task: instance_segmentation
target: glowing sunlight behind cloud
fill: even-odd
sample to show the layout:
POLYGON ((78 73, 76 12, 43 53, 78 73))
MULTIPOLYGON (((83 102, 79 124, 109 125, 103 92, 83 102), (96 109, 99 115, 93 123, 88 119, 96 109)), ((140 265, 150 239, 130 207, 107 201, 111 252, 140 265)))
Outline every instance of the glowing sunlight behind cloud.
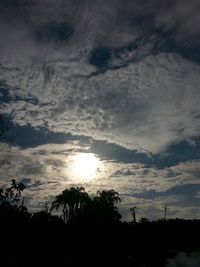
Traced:
POLYGON ((91 181, 97 177, 97 174, 100 168, 100 161, 94 154, 90 153, 77 153, 71 156, 70 155, 70 160, 68 161, 69 167, 69 173, 71 178, 76 182, 87 182, 91 181))

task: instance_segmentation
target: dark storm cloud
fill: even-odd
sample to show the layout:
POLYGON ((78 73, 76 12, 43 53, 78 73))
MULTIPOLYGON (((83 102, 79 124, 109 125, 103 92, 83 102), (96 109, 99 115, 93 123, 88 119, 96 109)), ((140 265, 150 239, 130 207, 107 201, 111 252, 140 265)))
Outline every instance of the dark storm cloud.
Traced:
MULTIPOLYGON (((177 48, 182 44, 182 50, 186 52, 188 47, 193 47, 193 54, 197 50, 200 36, 199 25, 200 21, 198 13, 200 5, 198 0, 186 1, 176 1, 172 0, 164 1, 153 0, 149 1, 128 0, 124 1, 120 0, 104 1, 97 0, 93 1, 62 1, 64 0, 56 1, 52 0, 48 1, 29 0, 25 1, 1 1, 0 5, 1 17, 1 24, 0 31, 4 38, 1 38, 1 47, 9 41, 15 41, 15 45, 20 49, 20 45, 24 46, 26 42, 29 42, 29 47, 32 42, 36 41, 44 43, 65 41, 69 39, 73 32, 84 40, 84 34, 79 32, 85 28, 85 35, 89 29, 94 36, 93 46, 97 48, 102 44, 113 47, 119 43, 119 46, 129 43, 135 44, 135 38, 132 38, 133 33, 132 29, 139 27, 143 30, 147 30, 145 38, 151 39, 148 36, 148 30, 158 30, 162 29, 162 31, 158 32, 158 36, 167 33, 166 38, 175 39, 178 43, 172 41, 172 45, 177 48), (129 37, 125 36, 123 32, 126 32, 129 37), (115 39, 116 33, 119 38, 115 39)), ((102 61, 109 57, 109 50, 105 51, 100 53, 103 54, 102 61)), ((141 36, 136 36, 136 44, 141 36)), ((92 57, 91 62, 95 62, 95 56, 92 57)))
POLYGON ((199 138, 196 138, 196 142, 192 143, 194 144, 189 143, 186 141, 182 141, 176 144, 171 144, 173 145, 169 146, 165 153, 163 153, 159 155, 155 155, 154 159, 156 163, 156 165, 160 168, 164 168, 172 166, 177 164, 181 162, 185 162, 189 160, 196 160, 200 158, 200 142, 199 138))
POLYGON ((152 164, 154 160, 145 153, 140 153, 136 150, 127 149, 118 145, 101 141, 99 140, 94 140, 91 144, 90 151, 96 153, 101 156, 102 159, 111 160, 118 162, 129 163, 138 162, 142 162, 148 164, 152 164))
POLYGON ((29 178, 23 178, 19 181, 22 183, 26 186, 27 190, 29 188, 34 188, 38 187, 43 184, 40 180, 36 180, 34 181, 29 178))
POLYGON ((151 191, 147 191, 143 193, 136 194, 132 194, 137 198, 148 199, 152 199, 156 200, 156 199, 169 197, 174 198, 171 196, 176 196, 176 197, 181 199, 181 203, 179 205, 183 207, 191 206, 196 207, 194 206, 198 207, 199 205, 199 199, 200 185, 198 184, 184 184, 186 185, 181 185, 173 187, 166 191, 163 191, 157 192, 153 190, 151 191))
POLYGON ((1 127, 6 129, 5 130, 2 135, 2 138, 8 143, 18 146, 22 148, 36 147, 41 145, 54 143, 55 144, 64 144, 71 141, 78 140, 83 144, 89 142, 89 137, 81 136, 74 136, 69 133, 70 134, 59 133, 55 133, 50 131, 46 128, 36 128, 29 126, 31 125, 22 126, 18 125, 14 125, 10 119, 6 117, 3 117, 2 120, 1 127))
POLYGON ((43 165, 38 163, 39 164, 34 164, 34 165, 31 163, 28 162, 22 166, 20 171, 26 176, 37 175, 42 175, 44 171, 44 167, 43 165))
POLYGON ((43 181, 39 180, 35 180, 33 181, 32 179, 28 178, 22 178, 19 182, 23 183, 26 187, 26 189, 37 190, 37 187, 39 187, 45 184, 57 184, 57 182, 49 181, 44 183, 43 181))
POLYGON ((152 199, 165 196, 178 195, 182 195, 190 197, 195 197, 200 190, 200 185, 198 184, 183 184, 185 185, 181 185, 173 187, 166 191, 160 191, 160 192, 152 190, 153 191, 147 191, 143 193, 138 194, 134 194, 135 197, 139 197, 143 198, 152 199))
MULTIPOLYGON (((171 146, 168 148, 164 155, 162 153, 161 155, 149 156, 145 153, 140 153, 136 150, 130 150, 122 147, 118 145, 98 140, 92 139, 86 136, 81 136, 62 133, 55 133, 50 131, 46 128, 35 128, 27 125, 27 126, 14 125, 10 119, 6 117, 1 117, 1 127, 2 133, 1 138, 10 144, 18 146, 22 148, 36 147, 41 145, 50 144, 64 144, 68 142, 78 140, 83 145, 87 145, 90 147, 88 151, 89 152, 97 154, 103 159, 108 160, 115 160, 116 162, 131 163, 142 163, 148 166, 155 166, 159 168, 164 168, 168 167, 173 166, 181 162, 198 159, 200 155, 200 145, 197 139, 195 144, 190 144, 185 141, 179 143, 171 146)), ((127 176, 127 173, 122 174, 127 176)))
POLYGON ((73 32, 73 30, 71 26, 63 23, 59 24, 51 23, 47 23, 47 24, 42 26, 35 29, 34 36, 35 37, 37 42, 41 42, 43 44, 47 44, 51 42, 59 43, 60 42, 66 42, 72 34, 73 32))
MULTIPOLYGON (((86 136, 75 135, 62 133, 55 133, 48 130, 48 128, 35 128, 28 125, 26 126, 14 125, 9 117, 2 116, 0 124, 2 132, 1 138, 10 144, 24 148, 29 148, 47 144, 65 144, 72 141, 77 141, 84 145, 84 144, 89 146, 88 152, 94 153, 99 155, 101 159, 110 160, 118 162, 129 163, 142 163, 148 166, 154 166, 158 168, 164 168, 173 166, 181 162, 199 159, 200 155, 200 148, 199 139, 193 144, 183 141, 177 144, 172 145, 168 148, 164 154, 153 155, 149 155, 145 152, 141 153, 136 150, 127 149, 123 147, 116 144, 109 143, 104 141, 96 140, 86 136)), ((124 175, 130 175, 129 171, 122 174, 124 175)))

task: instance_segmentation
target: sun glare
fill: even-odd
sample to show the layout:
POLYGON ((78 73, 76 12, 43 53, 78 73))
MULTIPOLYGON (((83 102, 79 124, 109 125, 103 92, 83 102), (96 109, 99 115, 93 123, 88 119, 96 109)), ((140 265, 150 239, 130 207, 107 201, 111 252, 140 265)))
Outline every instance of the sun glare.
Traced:
POLYGON ((71 167, 71 175, 76 179, 83 181, 91 181, 96 178, 96 176, 100 166, 100 161, 94 154, 90 153, 78 153, 72 156, 71 167))

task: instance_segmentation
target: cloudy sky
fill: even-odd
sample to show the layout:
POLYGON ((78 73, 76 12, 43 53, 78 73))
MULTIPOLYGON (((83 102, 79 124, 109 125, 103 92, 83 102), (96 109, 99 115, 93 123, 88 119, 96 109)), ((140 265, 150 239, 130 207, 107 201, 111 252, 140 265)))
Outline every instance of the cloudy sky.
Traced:
POLYGON ((125 218, 129 219, 129 209, 136 205, 138 218, 144 216, 150 219, 157 219, 163 217, 163 206, 168 205, 168 217, 198 218, 200 213, 200 50, 200 19, 199 15, 200 5, 199 0, 169 0, 165 1, 153 0, 147 1, 137 0, 1 0, 0 5, 0 171, 0 185, 5 186, 13 178, 26 184, 25 202, 34 211, 41 201, 51 201, 55 195, 71 185, 83 185, 89 193, 93 194, 100 189, 115 189, 120 193, 122 200, 120 210, 125 218))

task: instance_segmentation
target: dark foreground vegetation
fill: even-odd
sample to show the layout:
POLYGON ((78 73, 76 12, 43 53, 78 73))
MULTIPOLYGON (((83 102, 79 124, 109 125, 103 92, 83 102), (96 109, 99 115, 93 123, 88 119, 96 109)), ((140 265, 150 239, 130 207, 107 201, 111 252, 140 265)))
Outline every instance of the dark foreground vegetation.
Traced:
POLYGON ((22 193, 25 188, 23 184, 12 180, 11 186, 5 189, 0 189, 0 212, 1 234, 1 254, 0 261, 2 266, 77 266, 110 266, 159 267, 165 266, 167 258, 173 257, 180 251, 184 251, 189 255, 191 251, 200 250, 200 220, 184 220, 180 219, 160 220, 151 222, 144 218, 138 222, 133 221, 129 223, 123 222, 115 204, 120 201, 119 194, 113 190, 103 191, 98 191, 96 196, 92 198, 85 192, 84 188, 80 187, 67 189, 55 197, 50 209, 45 204, 43 210, 32 214, 24 205, 23 200, 22 193), (61 209, 62 216, 53 215, 51 211, 61 209))

